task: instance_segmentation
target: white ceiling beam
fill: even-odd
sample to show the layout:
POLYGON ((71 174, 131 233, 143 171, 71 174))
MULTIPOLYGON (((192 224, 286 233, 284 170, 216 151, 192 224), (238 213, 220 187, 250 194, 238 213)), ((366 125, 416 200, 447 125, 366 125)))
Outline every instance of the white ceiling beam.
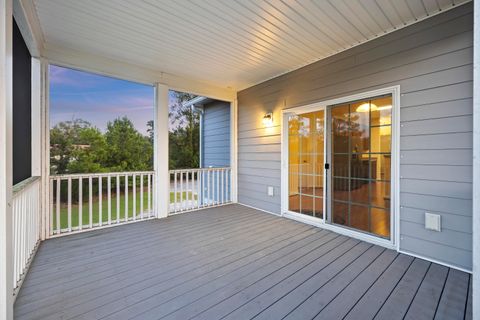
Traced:
POLYGON ((225 101, 233 101, 236 97, 236 91, 228 88, 223 88, 200 81, 174 75, 157 70, 154 70, 133 64, 105 57, 58 46, 46 45, 44 51, 43 56, 52 64, 90 72, 126 80, 153 85, 157 83, 163 84, 174 90, 191 93, 225 101))
POLYGON ((13 0, 13 15, 31 55, 35 57, 39 57, 42 55, 45 43, 44 38, 33 0, 13 0))

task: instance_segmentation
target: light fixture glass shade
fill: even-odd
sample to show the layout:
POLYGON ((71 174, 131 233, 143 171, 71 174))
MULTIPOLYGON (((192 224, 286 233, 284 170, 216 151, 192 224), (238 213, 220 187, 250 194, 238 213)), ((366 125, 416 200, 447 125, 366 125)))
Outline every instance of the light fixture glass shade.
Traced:
POLYGON ((266 126, 272 126, 273 124, 273 114, 271 113, 266 113, 263 118, 262 121, 262 123, 266 126))
POLYGON ((374 111, 378 110, 378 108, 375 104, 366 102, 357 107, 356 112, 360 112, 358 113, 365 112, 374 111))

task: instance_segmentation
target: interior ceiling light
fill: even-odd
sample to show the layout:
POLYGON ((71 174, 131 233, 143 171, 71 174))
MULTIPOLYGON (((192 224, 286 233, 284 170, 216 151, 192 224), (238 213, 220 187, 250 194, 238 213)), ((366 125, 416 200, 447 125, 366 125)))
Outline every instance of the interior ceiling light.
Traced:
POLYGON ((357 106, 356 112, 369 112, 370 110, 373 111, 378 111, 390 109, 392 108, 392 105, 387 105, 379 107, 376 105, 372 103, 366 103, 368 102, 361 104, 358 108, 357 106))

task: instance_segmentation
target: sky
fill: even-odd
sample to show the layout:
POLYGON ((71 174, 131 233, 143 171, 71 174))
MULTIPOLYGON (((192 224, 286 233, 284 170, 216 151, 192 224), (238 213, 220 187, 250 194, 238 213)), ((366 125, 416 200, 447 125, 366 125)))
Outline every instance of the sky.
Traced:
MULTIPOLYGON (((108 121, 112 121, 116 118, 126 116, 132 121, 139 132, 146 135, 147 131, 146 123, 154 118, 154 90, 152 86, 126 81, 51 65, 50 70, 50 123, 51 127, 62 121, 66 121, 74 119, 83 119, 105 132, 108 121)), ((170 96, 170 105, 174 104, 175 99, 171 91, 170 96)))

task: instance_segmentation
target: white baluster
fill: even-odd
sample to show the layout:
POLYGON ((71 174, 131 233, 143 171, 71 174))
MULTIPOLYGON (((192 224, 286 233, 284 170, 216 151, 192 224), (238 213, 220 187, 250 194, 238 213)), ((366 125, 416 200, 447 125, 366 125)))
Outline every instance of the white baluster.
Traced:
POLYGON ((90 175, 89 180, 89 228, 92 228, 93 226, 93 195, 92 178, 90 175))
POLYGON ((78 207, 78 213, 79 217, 78 218, 78 226, 79 230, 82 230, 83 228, 83 180, 81 176, 79 179, 79 188, 78 207))
POLYGON ((98 218, 98 225, 101 226, 102 226, 102 219, 103 221, 102 212, 103 211, 102 204, 102 177, 100 176, 98 177, 99 195, 99 201, 98 218))
POLYGON ((190 171, 186 171, 186 192, 185 196, 186 200, 186 208, 187 210, 190 209, 190 196, 189 179, 190 179, 189 175, 190 171))
POLYGON ((136 219, 136 176, 134 173, 132 176, 132 186, 133 204, 133 221, 137 220, 136 219))
POLYGON ((72 179, 70 178, 68 178, 67 198, 68 208, 68 231, 71 232, 72 230, 72 199, 71 195, 72 191, 72 179))
POLYGON ((149 218, 152 213, 151 195, 151 174, 148 174, 148 213, 149 211, 148 217, 149 215, 149 218))
POLYGON ((54 185, 54 180, 52 179, 50 179, 50 190, 49 194, 50 200, 50 219, 48 227, 49 229, 49 235, 53 235, 54 231, 53 221, 54 213, 54 199, 53 195, 54 185))
POLYGON ((60 214, 60 207, 61 195, 60 191, 61 187, 61 182, 60 178, 57 178, 56 202, 57 202, 56 207, 56 230, 57 234, 61 233, 60 214))
POLYGON ((117 224, 120 223, 120 212, 121 214, 120 198, 121 194, 120 193, 120 175, 117 174, 116 179, 116 222, 117 224))
POLYGON ((127 222, 129 218, 128 198, 128 175, 125 175, 125 222, 127 222))
POLYGON ((111 204, 111 177, 112 176, 108 175, 107 180, 107 201, 108 219, 108 225, 111 225, 111 204))
POLYGON ((211 205, 211 185, 210 180, 211 174, 211 170, 208 170, 207 173, 207 204, 208 206, 211 205))
POLYGON ((224 187, 225 175, 225 171, 222 167, 221 172, 221 186, 220 184, 221 190, 221 203, 223 204, 225 199, 224 194, 224 187))
POLYGON ((143 212, 144 214, 143 196, 144 198, 144 183, 143 174, 140 174, 140 219, 143 219, 144 217, 143 212))
POLYGON ((183 173, 184 172, 180 171, 180 210, 183 210, 183 173))
POLYGON ((173 171, 174 177, 174 212, 176 212, 178 208, 177 203, 177 172, 175 171, 173 171))

